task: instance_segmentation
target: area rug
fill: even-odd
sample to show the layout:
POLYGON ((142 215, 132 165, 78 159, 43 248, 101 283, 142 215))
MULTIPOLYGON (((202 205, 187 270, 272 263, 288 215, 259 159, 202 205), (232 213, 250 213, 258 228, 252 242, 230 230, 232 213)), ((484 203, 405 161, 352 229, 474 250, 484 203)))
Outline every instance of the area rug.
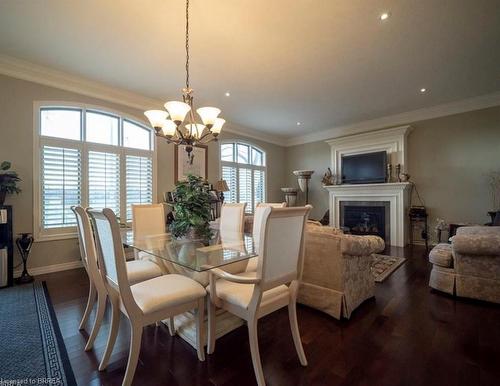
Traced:
POLYGON ((75 379, 52 305, 44 282, 35 282, 35 283, 12 287, 0 290, 0 384, 17 385, 42 385, 69 386, 76 385, 75 379))
POLYGON ((389 276, 407 260, 401 257, 391 256, 386 255, 374 254, 371 266, 371 270, 376 282, 382 282, 389 276))

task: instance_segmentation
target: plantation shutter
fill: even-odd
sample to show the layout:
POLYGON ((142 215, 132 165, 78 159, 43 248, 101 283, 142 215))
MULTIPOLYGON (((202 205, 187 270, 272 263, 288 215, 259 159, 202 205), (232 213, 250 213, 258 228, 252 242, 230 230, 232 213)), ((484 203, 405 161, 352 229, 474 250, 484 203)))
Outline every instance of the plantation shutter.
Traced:
POLYGON ((265 202, 265 172, 262 170, 254 170, 253 172, 254 182, 253 180, 254 188, 254 199, 253 208, 255 211, 255 208, 258 203, 262 203, 265 202))
POLYGON ((243 203, 247 203, 246 210, 247 213, 253 213, 252 191, 253 193, 252 184, 252 170, 245 168, 239 168, 238 179, 238 189, 239 187, 238 196, 238 202, 243 203))
POLYGON ((126 218, 127 222, 132 221, 132 217, 131 204, 151 204, 153 200, 153 166, 152 159, 148 157, 136 156, 127 155, 125 160, 126 180, 126 218))
POLYGON ((41 225, 42 229, 76 226, 76 221, 75 217, 70 207, 81 203, 81 154, 78 149, 49 146, 43 146, 41 154, 41 225))
POLYGON ((237 172, 236 167, 228 166, 222 166, 222 179, 225 180, 229 188, 229 192, 224 192, 225 202, 230 203, 234 203, 238 202, 237 199, 237 187, 238 183, 237 178, 237 172))
POLYGON ((91 151, 88 152, 88 184, 89 206, 95 209, 111 208, 117 216, 120 216, 120 154, 91 151))

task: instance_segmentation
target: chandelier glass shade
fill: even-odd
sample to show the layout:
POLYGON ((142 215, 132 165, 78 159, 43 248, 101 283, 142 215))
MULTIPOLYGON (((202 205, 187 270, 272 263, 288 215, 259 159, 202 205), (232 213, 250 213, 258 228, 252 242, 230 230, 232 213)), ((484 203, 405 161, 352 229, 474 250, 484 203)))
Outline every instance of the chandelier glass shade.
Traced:
POLYGON ((173 143, 179 145, 184 145, 191 164, 194 156, 192 152, 194 146, 198 144, 205 144, 212 141, 216 141, 226 120, 218 117, 222 110, 215 107, 202 107, 197 109, 196 112, 200 118, 202 123, 197 122, 194 115, 193 90, 190 86, 189 79, 189 0, 186 0, 186 38, 185 42, 186 54, 186 84, 182 91, 182 101, 171 101, 164 103, 165 110, 149 110, 144 113, 154 130, 156 136, 166 139, 168 143, 173 143))

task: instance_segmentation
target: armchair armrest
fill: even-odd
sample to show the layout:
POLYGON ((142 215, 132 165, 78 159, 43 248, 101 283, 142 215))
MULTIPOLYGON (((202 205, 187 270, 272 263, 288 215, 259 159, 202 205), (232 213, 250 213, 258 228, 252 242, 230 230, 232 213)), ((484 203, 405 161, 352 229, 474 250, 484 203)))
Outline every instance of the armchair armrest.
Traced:
POLYGON ((497 255, 500 256, 500 235, 484 234, 460 234, 452 237, 452 245, 453 251, 461 254, 474 255, 484 255, 493 256, 497 255))
POLYGON ((342 253, 347 255, 358 256, 368 256, 374 253, 378 253, 384 250, 385 246, 383 239, 377 236, 365 236, 343 235, 341 245, 342 253))
POLYGON ((211 276, 215 275, 226 280, 237 283, 244 284, 256 284, 260 282, 260 279, 255 277, 246 277, 232 274, 222 270, 218 268, 214 268, 209 271, 209 273, 214 274, 209 276, 211 276))

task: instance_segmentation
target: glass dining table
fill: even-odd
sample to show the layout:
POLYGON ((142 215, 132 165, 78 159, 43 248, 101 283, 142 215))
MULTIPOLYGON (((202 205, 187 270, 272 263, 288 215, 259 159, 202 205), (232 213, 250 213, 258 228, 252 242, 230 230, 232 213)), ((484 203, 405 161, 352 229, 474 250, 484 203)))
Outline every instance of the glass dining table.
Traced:
POLYGON ((176 239, 169 233, 136 236, 132 230, 127 229, 122 232, 122 242, 124 246, 142 252, 142 255, 146 254, 182 268, 182 271, 189 270, 196 272, 202 272, 247 260, 258 255, 255 250, 253 238, 251 234, 231 232, 223 232, 217 231, 208 243, 200 240, 182 239, 176 239))
MULTIPOLYGON (((158 264, 165 274, 182 274, 199 282, 205 288, 209 282, 208 271, 213 268, 219 268, 235 273, 244 271, 250 259, 257 256, 255 244, 251 234, 216 231, 213 238, 206 244, 200 240, 177 239, 167 233, 136 236, 131 229, 124 229, 121 234, 123 246, 132 249, 134 253, 127 255, 134 259, 148 259, 158 264)), ((176 333, 196 350, 196 323, 192 312, 187 312, 175 317, 174 321, 176 333)), ((222 310, 217 310, 216 315, 216 339, 244 324, 243 320, 222 310)), ((205 340, 207 336, 206 331, 203 335, 205 340)), ((169 322, 165 320, 165 325, 169 322)))

